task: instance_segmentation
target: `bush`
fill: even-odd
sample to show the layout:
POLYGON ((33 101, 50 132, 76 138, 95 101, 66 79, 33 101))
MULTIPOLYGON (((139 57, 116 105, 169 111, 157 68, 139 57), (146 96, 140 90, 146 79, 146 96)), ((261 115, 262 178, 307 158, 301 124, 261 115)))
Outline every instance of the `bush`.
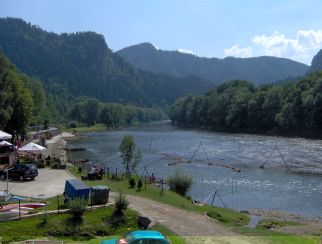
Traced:
POLYGON ((127 199, 126 198, 126 194, 121 191, 118 191, 120 192, 116 195, 115 200, 115 204, 116 212, 122 213, 121 212, 126 209, 127 209, 128 204, 129 204, 127 199))
POLYGON ((67 201, 66 204, 67 208, 71 210, 70 211, 73 216, 73 218, 77 219, 81 218, 83 214, 86 210, 87 205, 88 201, 87 199, 81 198, 75 198, 67 201))
POLYGON ((169 185, 169 189, 181 195, 181 196, 185 196, 191 187, 193 183, 193 177, 189 175, 187 175, 183 173, 178 169, 177 168, 173 175, 170 175, 167 179, 167 184, 169 185))
POLYGON ((136 184, 136 182, 134 178, 131 178, 129 181, 130 188, 134 188, 136 184))
POLYGON ((67 126, 69 128, 77 128, 77 124, 76 121, 70 121, 67 126))
POLYGON ((45 168, 46 165, 45 164, 42 160, 41 163, 39 160, 36 164, 36 166, 39 170, 41 168, 45 168))
POLYGON ((141 191, 142 185, 143 187, 142 181, 143 180, 139 179, 137 185, 138 190, 141 191))

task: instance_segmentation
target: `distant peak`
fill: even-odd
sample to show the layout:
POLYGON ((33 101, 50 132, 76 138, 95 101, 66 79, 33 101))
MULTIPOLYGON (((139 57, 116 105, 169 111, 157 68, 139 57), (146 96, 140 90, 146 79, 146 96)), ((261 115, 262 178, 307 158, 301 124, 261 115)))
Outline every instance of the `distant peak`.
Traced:
POLYGON ((127 47, 124 48, 119 50, 118 52, 125 50, 130 50, 132 49, 150 51, 154 51, 161 50, 158 47, 148 42, 143 42, 145 43, 142 43, 135 45, 127 47))
POLYGON ((155 50, 159 49, 152 44, 147 42, 139 44, 132 46, 135 47, 146 48, 153 49, 157 49, 155 50))

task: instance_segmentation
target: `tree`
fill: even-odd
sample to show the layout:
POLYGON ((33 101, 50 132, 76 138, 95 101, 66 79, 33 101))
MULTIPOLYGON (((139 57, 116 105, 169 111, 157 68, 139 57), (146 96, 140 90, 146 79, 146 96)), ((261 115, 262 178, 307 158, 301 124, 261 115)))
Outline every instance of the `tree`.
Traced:
POLYGON ((111 112, 107 106, 105 106, 101 111, 99 116, 100 120, 100 122, 104 124, 106 127, 113 128, 114 126, 114 122, 112 110, 111 112))
POLYGON ((121 154, 121 158, 123 159, 123 164, 125 168, 127 178, 130 178, 131 175, 138 165, 142 157, 141 153, 140 151, 136 149, 136 145, 135 140, 133 136, 128 135, 123 137, 122 141, 119 147, 119 150, 121 154))
POLYGON ((83 105, 83 118, 85 123, 89 126, 94 125, 96 120, 97 120, 98 110, 99 112, 99 103, 97 99, 88 99, 83 105))

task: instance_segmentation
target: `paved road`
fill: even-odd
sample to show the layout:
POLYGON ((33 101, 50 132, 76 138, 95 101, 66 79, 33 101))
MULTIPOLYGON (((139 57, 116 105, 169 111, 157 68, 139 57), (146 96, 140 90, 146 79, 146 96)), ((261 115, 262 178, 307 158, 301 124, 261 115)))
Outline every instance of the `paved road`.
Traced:
MULTIPOLYGON (((56 170, 46 168, 42 169, 38 169, 39 175, 34 180, 18 181, 8 181, 9 191, 13 194, 27 197, 40 198, 49 198, 63 193, 66 180, 73 177, 66 172, 68 171, 62 170, 56 170)), ((5 190, 7 182, 1 180, 0 185, 0 190, 5 190)))

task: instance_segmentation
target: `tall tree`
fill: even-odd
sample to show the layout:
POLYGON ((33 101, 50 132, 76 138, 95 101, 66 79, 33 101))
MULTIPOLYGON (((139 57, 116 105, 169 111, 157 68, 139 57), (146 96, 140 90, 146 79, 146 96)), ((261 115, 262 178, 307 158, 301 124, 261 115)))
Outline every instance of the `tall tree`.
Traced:
POLYGON ((136 145, 135 140, 133 136, 127 135, 128 136, 124 136, 119 147, 119 151, 120 151, 123 162, 124 168, 125 166, 126 174, 127 178, 130 178, 132 173, 136 168, 141 160, 142 156, 140 151, 136 149, 136 145))

